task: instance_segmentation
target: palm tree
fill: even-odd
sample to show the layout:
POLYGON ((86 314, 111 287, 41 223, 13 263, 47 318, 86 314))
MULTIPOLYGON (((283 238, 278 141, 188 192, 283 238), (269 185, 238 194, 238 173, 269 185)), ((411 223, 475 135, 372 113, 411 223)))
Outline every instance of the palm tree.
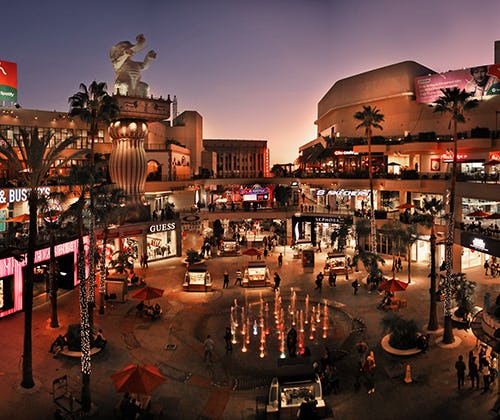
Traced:
MULTIPOLYGON (((119 109, 116 99, 107 93, 107 87, 106 83, 93 81, 88 87, 81 82, 79 91, 69 98, 70 109, 69 116, 77 116, 89 126, 90 149, 90 167, 94 169, 95 160, 94 147, 95 140, 98 134, 98 129, 99 123, 104 123, 108 125, 118 115, 119 109)), ((90 202, 90 218, 89 241, 89 275, 88 300, 90 320, 90 324, 93 325, 93 309, 95 306, 95 266, 93 262, 95 257, 95 221, 93 184, 89 186, 90 202)))
POLYGON ((393 259, 392 271, 393 279, 395 278, 396 263, 395 265, 396 256, 407 252, 409 244, 411 240, 411 236, 412 232, 411 229, 405 228, 401 222, 397 220, 393 220, 384 224, 381 228, 383 232, 388 238, 391 244, 392 253, 393 259))
POLYGON ((354 114, 355 119, 362 122, 355 128, 358 129, 363 127, 367 138, 368 150, 368 170, 369 176, 370 198, 370 252, 377 254, 377 238, 375 217, 374 204, 372 163, 371 142, 373 129, 383 129, 380 123, 384 121, 384 116, 376 107, 372 108, 371 106, 363 106, 363 111, 359 111, 354 114))
POLYGON ((452 88, 441 89, 442 94, 436 101, 435 112, 446 113, 451 114, 450 125, 453 124, 453 158, 451 175, 450 180, 449 205, 447 229, 447 233, 445 243, 445 259, 446 277, 444 283, 444 314, 445 320, 444 325, 443 344, 449 344, 454 342, 451 313, 452 305, 452 299, 450 287, 451 281, 453 261, 452 256, 454 237, 455 207, 455 196, 457 165, 458 142, 457 135, 458 132, 457 127, 458 123, 465 123, 465 112, 477 106, 479 101, 469 98, 473 95, 456 87, 452 88))
POLYGON ((32 319, 34 268, 35 252, 38 235, 37 224, 37 216, 39 204, 39 188, 45 184, 50 175, 51 168, 64 167, 70 159, 76 159, 82 151, 78 151, 65 156, 64 151, 76 141, 76 137, 69 137, 59 142, 53 140, 54 134, 50 129, 40 137, 36 126, 32 131, 20 130, 20 136, 14 136, 12 143, 0 132, 0 156, 6 158, 17 178, 20 185, 29 189, 28 205, 30 218, 27 251, 27 267, 25 273, 23 288, 24 334, 22 365, 22 378, 21 387, 26 388, 31 388, 35 385, 33 377, 32 342, 32 319))
POLYGON ((57 264, 55 254, 56 238, 56 234, 61 228, 62 207, 60 204, 65 198, 65 193, 57 191, 56 192, 52 192, 46 197, 40 197, 41 210, 44 218, 49 235, 50 258, 49 271, 49 297, 51 309, 51 317, 50 326, 53 328, 59 328, 57 309, 57 291, 58 289, 56 277, 57 273, 57 264))
MULTIPOLYGON (((81 359, 82 383, 81 394, 82 410, 86 412, 90 411, 91 407, 90 378, 91 370, 91 331, 90 308, 88 297, 88 289, 90 285, 86 278, 85 265, 86 259, 84 241, 83 237, 85 232, 84 221, 84 214, 89 188, 94 182, 92 168, 77 166, 73 166, 69 175, 67 181, 77 199, 70 207, 67 211, 73 214, 77 221, 78 239, 77 270, 77 278, 79 282, 80 329, 81 343, 81 359)), ((93 261, 90 260, 89 266, 93 266, 93 261)))
POLYGON ((115 223, 120 224, 122 218, 125 214, 124 208, 122 204, 125 198, 125 192, 121 189, 109 189, 102 185, 96 188, 95 195, 96 202, 94 208, 97 225, 102 228, 102 249, 99 260, 99 271, 100 275, 99 290, 100 299, 99 302, 99 314, 104 314, 106 287, 105 289, 106 275, 106 260, 107 242, 109 231, 109 227, 111 223, 115 223))
POLYGON ((436 217, 440 214, 444 207, 442 200, 439 200, 435 198, 429 199, 424 198, 423 207, 424 212, 428 215, 428 218, 422 219, 422 223, 431 228, 430 239, 430 253, 431 261, 430 284, 429 292, 430 294, 430 305, 429 320, 427 329, 431 331, 435 331, 438 329, 437 306, 437 300, 436 289, 437 285, 436 272, 436 244, 435 221, 436 217))

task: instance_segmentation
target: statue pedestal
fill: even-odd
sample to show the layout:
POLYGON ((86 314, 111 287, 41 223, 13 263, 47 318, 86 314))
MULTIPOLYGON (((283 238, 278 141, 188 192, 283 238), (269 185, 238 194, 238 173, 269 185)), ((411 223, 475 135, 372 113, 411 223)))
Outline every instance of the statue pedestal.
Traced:
POLYGON ((109 129, 110 136, 113 140, 113 148, 110 156, 109 167, 111 179, 115 184, 125 192, 127 207, 130 207, 134 220, 140 220, 149 219, 149 214, 145 205, 145 184, 147 173, 147 161, 144 146, 144 140, 147 136, 148 131, 147 122, 152 121, 160 121, 170 118, 170 100, 141 98, 115 95, 120 110, 119 117, 110 124, 109 129))

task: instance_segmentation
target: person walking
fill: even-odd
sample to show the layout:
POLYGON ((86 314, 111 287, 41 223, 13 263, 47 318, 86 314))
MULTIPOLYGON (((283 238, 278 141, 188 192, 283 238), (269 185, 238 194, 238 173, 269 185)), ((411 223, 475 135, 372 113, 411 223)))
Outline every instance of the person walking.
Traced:
POLYGON ((476 385, 476 389, 479 389, 479 373, 478 366, 476 362, 476 356, 474 356, 472 350, 471 350, 469 354, 469 360, 468 364, 469 376, 472 385, 472 389, 474 389, 474 385, 476 385))
POLYGON ((316 277, 315 285, 316 284, 315 290, 318 290, 320 294, 322 290, 322 283, 324 276, 322 272, 321 273, 320 271, 316 277))
POLYGON ((228 288, 229 286, 229 275, 227 271, 224 271, 223 278, 223 288, 228 288))
POLYGON ((214 342, 211 338, 210 334, 208 334, 207 337, 204 342, 204 361, 207 363, 212 364, 213 358, 213 351, 215 343, 214 342))
POLYGON ((274 274, 274 291, 275 291, 279 290, 280 284, 281 279, 278 273, 276 271, 274 274))
POLYGON ((356 295, 357 295, 359 287, 360 287, 360 284, 358 280, 356 278, 352 283, 353 290, 353 294, 356 295))
POLYGON ((148 268, 148 259, 149 257, 147 252, 146 251, 143 255, 143 268, 148 268))
POLYGON ((328 282, 329 280, 329 286, 332 287, 336 287, 336 280, 337 274, 333 271, 330 269, 329 277, 328 282))
POLYGON ((226 327, 224 336, 226 355, 232 353, 232 335, 230 327, 226 327))
POLYGON ((242 286, 242 273, 240 269, 237 269, 236 274, 236 279, 234 285, 240 284, 238 285, 242 286))
POLYGON ((375 392, 375 365, 376 367, 373 351, 370 351, 363 365, 362 370, 367 381, 368 387, 368 394, 371 394, 375 392))
POLYGON ((466 366, 463 360, 463 356, 459 355, 457 360, 455 364, 455 368, 457 373, 457 384, 458 390, 462 390, 460 389, 464 386, 465 376, 466 366))
POLYGON ((281 252, 278 257, 278 267, 280 267, 281 268, 283 264, 283 256, 281 252))

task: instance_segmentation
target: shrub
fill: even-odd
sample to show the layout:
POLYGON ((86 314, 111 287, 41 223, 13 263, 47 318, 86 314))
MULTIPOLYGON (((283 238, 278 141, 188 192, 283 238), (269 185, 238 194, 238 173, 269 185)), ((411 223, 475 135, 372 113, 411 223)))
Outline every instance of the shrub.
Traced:
POLYGON ((417 347, 417 339, 419 331, 416 321, 413 319, 408 320, 403 318, 397 314, 393 313, 387 313, 382 320, 382 324, 385 332, 389 331, 390 335, 389 344, 393 347, 400 350, 405 350, 417 347))

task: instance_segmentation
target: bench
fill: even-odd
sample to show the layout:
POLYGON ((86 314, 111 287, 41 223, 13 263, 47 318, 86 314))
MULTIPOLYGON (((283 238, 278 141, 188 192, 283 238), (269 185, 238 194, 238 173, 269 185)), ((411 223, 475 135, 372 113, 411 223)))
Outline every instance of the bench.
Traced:
MULTIPOLYGON (((64 349, 55 354, 55 356, 60 355, 66 356, 68 357, 81 358, 82 352, 80 351, 73 351, 68 349, 64 349)), ((101 347, 92 347, 90 350, 90 355, 92 356, 101 352, 104 349, 101 347)))

